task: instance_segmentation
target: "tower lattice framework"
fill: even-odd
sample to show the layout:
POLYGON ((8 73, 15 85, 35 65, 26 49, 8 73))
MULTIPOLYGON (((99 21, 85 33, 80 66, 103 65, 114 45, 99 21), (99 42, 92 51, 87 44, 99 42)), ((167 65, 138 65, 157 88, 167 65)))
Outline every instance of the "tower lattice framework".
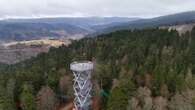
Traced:
POLYGON ((76 110, 87 110, 89 109, 91 94, 90 95, 92 87, 91 79, 91 75, 93 67, 93 63, 88 61, 83 61, 85 62, 75 62, 71 63, 70 68, 72 70, 74 77, 74 81, 73 88, 75 93, 75 97, 74 102, 76 110))

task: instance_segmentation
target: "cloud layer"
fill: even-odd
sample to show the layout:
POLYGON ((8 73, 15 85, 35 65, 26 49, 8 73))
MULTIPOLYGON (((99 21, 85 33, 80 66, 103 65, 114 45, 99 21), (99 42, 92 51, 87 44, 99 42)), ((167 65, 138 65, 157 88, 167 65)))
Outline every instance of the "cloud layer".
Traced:
POLYGON ((186 1, 180 0, 0 0, 0 18, 21 17, 42 17, 63 16, 114 16, 143 17, 148 17, 164 15, 181 12, 195 10, 195 0, 184 0, 186 1))

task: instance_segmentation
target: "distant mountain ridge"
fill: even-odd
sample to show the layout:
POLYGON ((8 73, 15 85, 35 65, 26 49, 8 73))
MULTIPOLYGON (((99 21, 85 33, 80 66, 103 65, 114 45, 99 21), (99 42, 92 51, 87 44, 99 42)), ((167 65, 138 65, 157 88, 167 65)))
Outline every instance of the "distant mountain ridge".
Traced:
POLYGON ((141 19, 129 22, 118 24, 120 25, 116 25, 112 27, 110 27, 104 30, 102 30, 103 34, 104 32, 108 32, 122 29, 134 29, 151 28, 162 26, 168 26, 179 25, 184 24, 195 23, 195 11, 188 11, 190 12, 186 12, 174 14, 170 15, 162 16, 154 18, 148 19, 141 19))
POLYGON ((81 34, 84 35, 88 33, 88 31, 84 29, 68 24, 55 24, 39 23, 2 23, 4 24, 0 24, 0 39, 6 41, 12 40, 16 41, 27 40, 38 39, 46 37, 58 38, 62 37, 66 37, 68 36, 81 34))
POLYGON ((99 34, 112 32, 117 30, 126 29, 135 29, 152 28, 166 26, 171 26, 195 23, 195 11, 191 11, 187 12, 180 13, 148 19, 137 18, 119 17, 69 17, 49 18, 27 19, 12 19, 0 20, 0 38, 1 42, 5 41, 6 42, 12 41, 31 40, 45 38, 45 37, 61 39, 69 37, 76 38, 81 38, 87 36, 92 36, 99 35, 99 34))
POLYGON ((102 17, 104 18, 96 17, 82 17, 74 18, 69 17, 65 18, 50 18, 30 19, 11 19, 1 20, 0 23, 0 40, 9 41, 25 40, 38 39, 44 37, 64 38, 69 37, 83 37, 88 34, 96 32, 103 29, 104 28, 108 28, 110 24, 114 23, 118 24, 135 20, 139 19, 138 18, 134 18, 116 17, 102 17))

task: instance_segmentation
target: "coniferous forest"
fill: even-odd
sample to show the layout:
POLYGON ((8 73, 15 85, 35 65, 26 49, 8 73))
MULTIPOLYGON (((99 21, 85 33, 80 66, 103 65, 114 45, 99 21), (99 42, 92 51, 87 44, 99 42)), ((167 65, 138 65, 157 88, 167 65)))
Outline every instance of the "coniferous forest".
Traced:
POLYGON ((93 110, 195 110, 195 28, 190 32, 180 35, 175 30, 171 31, 160 29, 126 30, 118 31, 98 36, 94 38, 85 38, 78 41, 74 41, 70 46, 62 46, 58 48, 51 48, 48 53, 43 53, 34 58, 14 65, 8 65, 0 64, 0 110, 57 110, 61 104, 73 101, 74 93, 72 87, 72 83, 73 75, 69 68, 69 64, 73 61, 78 60, 90 60, 94 62, 95 66, 92 80, 93 84, 92 99, 96 101, 95 107, 92 106, 93 110))

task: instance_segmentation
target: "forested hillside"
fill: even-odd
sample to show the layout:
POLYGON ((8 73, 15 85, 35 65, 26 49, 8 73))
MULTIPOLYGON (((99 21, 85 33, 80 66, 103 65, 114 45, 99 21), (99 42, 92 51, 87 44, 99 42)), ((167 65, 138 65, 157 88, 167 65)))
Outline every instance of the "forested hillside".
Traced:
POLYGON ((93 97, 98 101, 98 106, 96 106, 96 110, 103 110, 195 110, 195 28, 192 31, 180 36, 176 31, 172 31, 156 29, 148 29, 131 31, 127 30, 118 31, 93 38, 86 38, 78 41, 74 41, 70 46, 62 46, 58 48, 51 48, 49 52, 38 55, 37 57, 14 65, 0 65, 0 110, 15 110, 21 108, 24 110, 54 110, 61 104, 65 103, 73 99, 72 80, 72 74, 69 69, 69 65, 72 61, 79 60, 92 60, 95 64, 95 68, 93 74, 93 97))

